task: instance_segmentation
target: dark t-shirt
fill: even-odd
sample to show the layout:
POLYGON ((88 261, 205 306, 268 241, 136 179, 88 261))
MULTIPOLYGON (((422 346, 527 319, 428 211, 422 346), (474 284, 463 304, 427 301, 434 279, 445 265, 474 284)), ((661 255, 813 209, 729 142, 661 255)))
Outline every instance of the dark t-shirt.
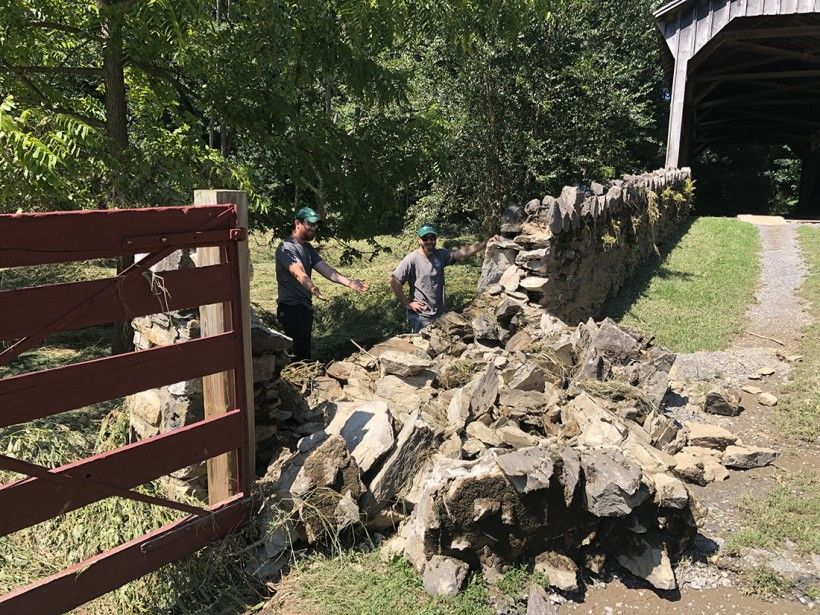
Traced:
POLYGON ((393 271, 392 276, 402 283, 409 282, 410 288, 409 296, 411 301, 417 300, 423 302, 427 307, 419 314, 432 318, 438 318, 446 312, 444 288, 444 268, 454 262, 454 251, 449 249, 437 248, 429 258, 419 250, 415 250, 408 254, 393 271))
POLYGON ((302 243, 291 237, 287 237, 281 242, 276 251, 276 276, 278 287, 278 302, 294 305, 312 306, 312 294, 299 283, 289 271, 289 266, 300 261, 306 273, 310 278, 313 269, 322 259, 316 250, 307 242, 302 243))

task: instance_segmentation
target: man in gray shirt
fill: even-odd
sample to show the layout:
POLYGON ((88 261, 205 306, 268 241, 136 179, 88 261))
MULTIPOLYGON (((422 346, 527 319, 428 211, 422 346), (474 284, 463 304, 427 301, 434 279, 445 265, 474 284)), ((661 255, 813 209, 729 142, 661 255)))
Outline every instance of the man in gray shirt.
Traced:
POLYGON ((462 261, 485 249, 489 240, 455 249, 436 248, 438 232, 433 224, 424 224, 417 231, 418 248, 407 255, 392 272, 389 283, 398 301, 407 310, 407 319, 414 334, 427 326, 446 312, 444 268, 456 261, 462 261), (403 287, 404 283, 409 283, 409 298, 405 295, 403 287))
POLYGON ((364 281, 347 278, 323 261, 321 257, 309 242, 314 239, 320 218, 312 208, 304 207, 296 213, 293 233, 282 241, 276 251, 276 275, 278 287, 278 299, 277 316, 286 334, 293 339, 293 352, 295 360, 310 360, 313 313, 312 301, 313 297, 326 301, 319 289, 311 280, 311 274, 313 269, 332 282, 348 287, 357 292, 364 292, 368 290, 368 285, 364 281))

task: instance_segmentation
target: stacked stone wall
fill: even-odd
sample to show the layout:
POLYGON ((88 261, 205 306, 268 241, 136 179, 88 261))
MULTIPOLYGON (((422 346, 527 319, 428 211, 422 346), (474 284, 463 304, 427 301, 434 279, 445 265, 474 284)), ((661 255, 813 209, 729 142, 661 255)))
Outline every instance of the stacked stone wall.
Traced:
MULTIPOLYGON (((277 430, 276 417, 280 403, 279 371, 289 360, 287 354, 292 344, 289 338, 265 325, 253 312, 251 322, 251 336, 257 457, 267 463, 274 445, 277 430)), ((134 440, 146 439, 204 419, 202 379, 197 378, 142 392, 127 397, 124 404, 130 418, 131 436, 134 440)), ((136 351, 183 342, 200 337, 199 308, 171 311, 132 319, 136 351)), ((179 470, 162 479, 169 493, 205 497, 207 483, 205 463, 179 470)), ((162 289, 162 271, 195 267, 195 253, 187 250, 179 250, 153 267, 157 288, 162 289)))
POLYGON ((657 252, 657 245, 675 232, 688 218, 692 202, 692 185, 690 168, 664 169, 611 181, 606 185, 593 182, 590 186, 566 186, 558 197, 547 196, 530 201, 526 206, 512 205, 505 211, 501 228, 503 240, 487 249, 478 290, 518 292, 568 323, 578 322, 599 314, 606 301, 614 295, 634 272, 635 266, 657 252))

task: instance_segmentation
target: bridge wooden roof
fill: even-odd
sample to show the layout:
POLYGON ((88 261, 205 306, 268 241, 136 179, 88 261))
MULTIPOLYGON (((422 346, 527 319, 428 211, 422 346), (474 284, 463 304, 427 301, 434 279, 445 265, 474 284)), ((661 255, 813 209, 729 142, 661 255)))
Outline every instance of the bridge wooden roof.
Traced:
POLYGON ((820 0, 673 0, 654 13, 666 45, 665 56, 672 86, 667 164, 674 167, 689 163, 692 156, 713 142, 782 143, 790 145, 799 153, 820 148, 820 0))

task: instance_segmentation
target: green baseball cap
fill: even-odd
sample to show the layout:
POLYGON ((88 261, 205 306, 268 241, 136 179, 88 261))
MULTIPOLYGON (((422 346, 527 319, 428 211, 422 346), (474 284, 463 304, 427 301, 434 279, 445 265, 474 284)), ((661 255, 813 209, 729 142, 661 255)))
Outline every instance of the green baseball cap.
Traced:
POLYGON ((308 207, 303 207, 296 212, 295 219, 299 220, 303 220, 314 224, 320 221, 321 219, 318 215, 312 208, 308 207))
POLYGON ((431 234, 438 235, 438 231, 436 227, 432 224, 424 224, 419 227, 417 234, 418 237, 423 237, 426 235, 431 234))

